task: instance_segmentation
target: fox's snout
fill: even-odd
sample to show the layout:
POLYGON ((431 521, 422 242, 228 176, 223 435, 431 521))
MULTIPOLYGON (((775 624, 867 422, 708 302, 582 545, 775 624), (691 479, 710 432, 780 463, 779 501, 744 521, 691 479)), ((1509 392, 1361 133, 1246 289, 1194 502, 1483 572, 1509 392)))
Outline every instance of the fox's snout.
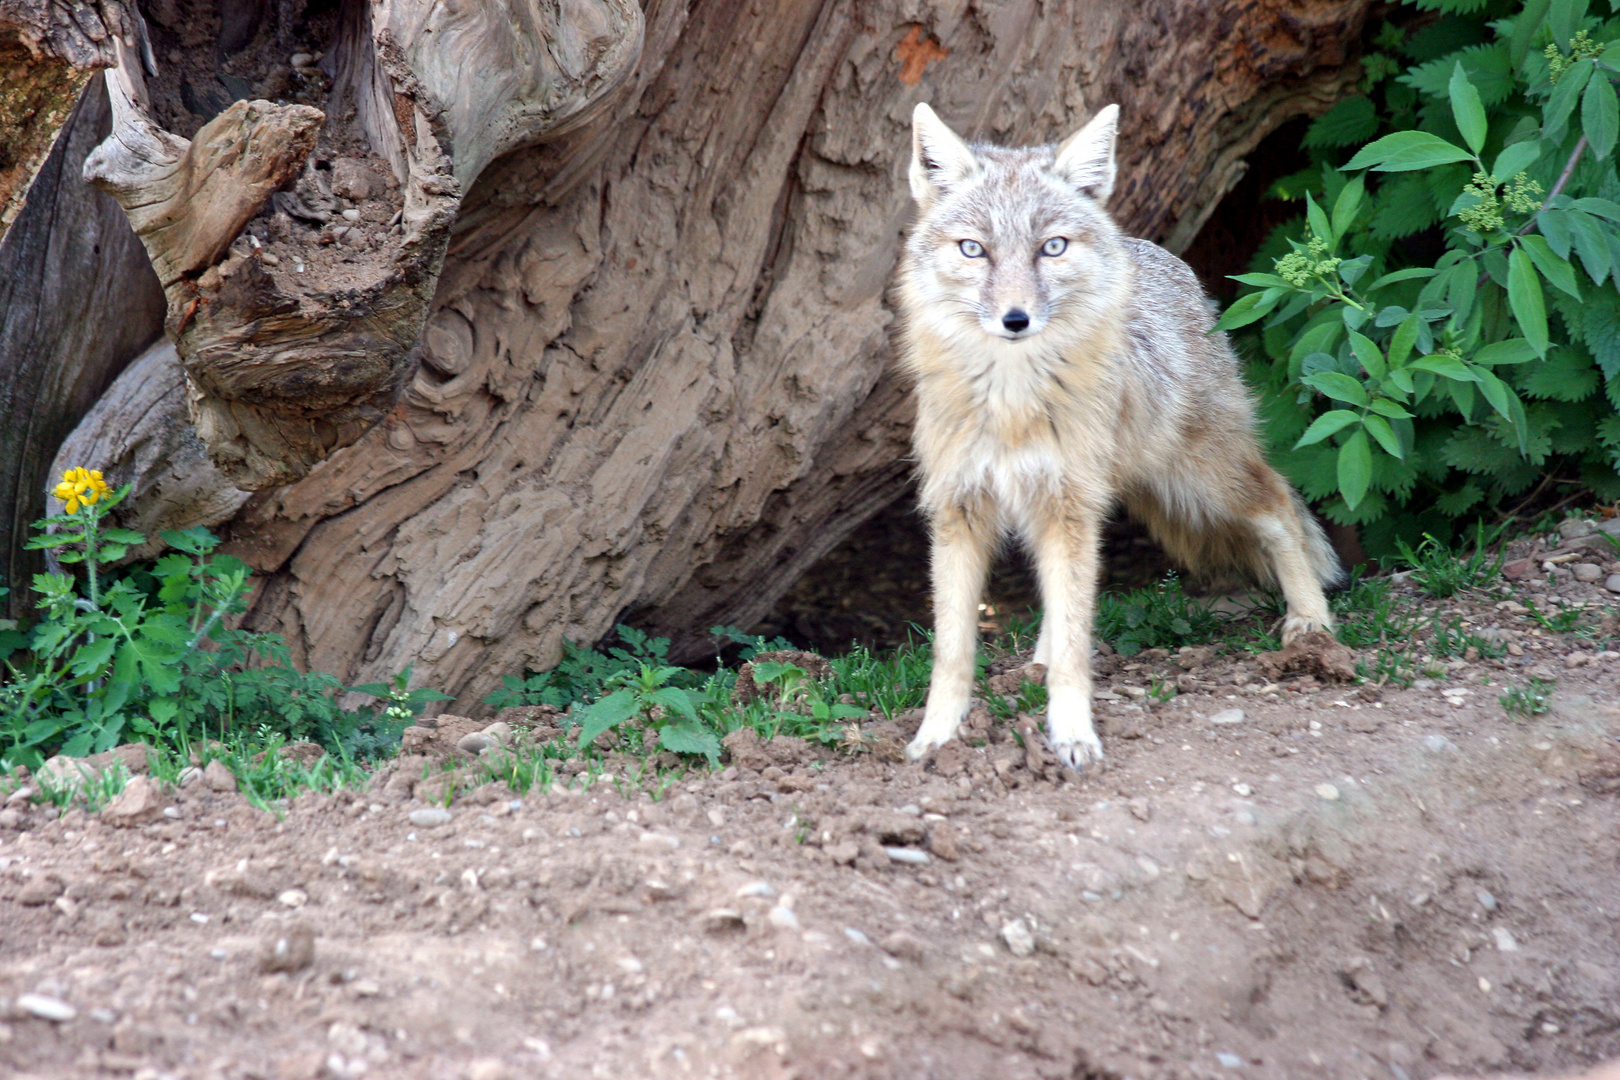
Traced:
POLYGON ((1013 334, 1022 334, 1030 325, 1030 317, 1023 309, 1015 307, 1007 311, 1001 318, 1002 326, 1009 332, 1013 334))

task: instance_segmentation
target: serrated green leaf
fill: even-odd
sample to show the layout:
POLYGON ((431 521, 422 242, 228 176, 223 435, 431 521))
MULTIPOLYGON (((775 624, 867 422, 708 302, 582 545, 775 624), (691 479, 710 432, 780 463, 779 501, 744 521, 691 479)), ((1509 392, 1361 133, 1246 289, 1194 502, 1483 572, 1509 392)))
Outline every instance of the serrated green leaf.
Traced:
POLYGON ((1620 375, 1620 297, 1607 290, 1596 293, 1583 307, 1581 331, 1583 340, 1591 351, 1606 380, 1613 380, 1620 375))
POLYGON ((1575 199, 1569 204, 1576 209, 1620 224, 1620 204, 1605 198, 1589 196, 1575 199))
POLYGON ((688 690, 676 687, 664 687, 646 694, 647 703, 663 706, 668 711, 676 713, 696 722, 698 718, 696 703, 688 690))
POLYGON ((1382 240, 1398 239, 1415 234, 1434 225, 1442 219, 1441 211, 1435 205, 1427 183, 1421 175, 1414 174, 1386 180, 1380 187, 1373 208, 1370 224, 1373 237, 1382 240))
POLYGON ((1361 333, 1349 330, 1348 335, 1352 352, 1363 369, 1374 379, 1381 379, 1386 371, 1386 364, 1382 353, 1377 344, 1361 333))
POLYGON ((1531 44, 1545 17, 1551 0, 1528 0, 1525 6, 1513 19, 1513 29, 1509 39, 1509 57, 1512 65, 1515 69, 1525 60, 1531 44))
POLYGON ((1448 50, 1445 55, 1422 63, 1399 77, 1398 83, 1413 88, 1435 101, 1445 97, 1455 62, 1461 62, 1485 106, 1489 107, 1500 103, 1512 95, 1515 85, 1513 70, 1507 50, 1501 42, 1468 46, 1459 50, 1448 50))
POLYGON ((1438 165, 1473 160, 1470 153, 1430 133, 1421 131, 1401 131, 1383 137, 1364 147, 1343 167, 1346 171, 1369 168, 1388 172, 1426 169, 1438 165))
POLYGON ((1312 122, 1303 141, 1304 147, 1316 149, 1334 149, 1361 143, 1375 134, 1378 126, 1376 110, 1372 101, 1363 94, 1339 100, 1332 108, 1312 122))
POLYGON ((1476 155, 1483 149, 1488 130, 1488 123, 1484 107, 1477 91, 1470 82, 1460 60, 1455 63, 1449 83, 1449 93, 1454 120, 1465 143, 1476 155))
POLYGON ((1522 246, 1515 246, 1509 258, 1508 287, 1510 306, 1525 338, 1540 356, 1545 356, 1549 345, 1549 332, 1544 298, 1539 278, 1529 255, 1522 246))
POLYGON ((1417 340, 1422 323, 1421 317, 1415 312, 1404 317, 1392 336, 1387 355, 1389 367, 1398 368, 1405 365, 1413 347, 1417 340))
POLYGON ((1414 415, 1397 402, 1388 398, 1372 398, 1368 404, 1372 411, 1386 417, 1397 419, 1411 419, 1414 415))
POLYGON ((1535 359, 1537 355, 1535 350, 1525 338, 1513 338, 1483 346, 1474 357, 1475 363, 1488 366, 1520 364, 1535 359))
POLYGON ((1436 275, 1439 271, 1431 267, 1414 267, 1382 275, 1368 287, 1368 292, 1373 291, 1385 286, 1411 280, 1427 279, 1436 275))
POLYGON ((638 714, 640 707, 635 693, 628 689, 621 689, 599 699, 586 708, 580 720, 581 731, 578 744, 583 748, 587 746, 603 733, 638 714))
POLYGON ((1574 63, 1564 72, 1543 109, 1542 138, 1554 144, 1561 143, 1566 132, 1568 121, 1581 98, 1581 94, 1590 79, 1594 69, 1592 61, 1583 59, 1574 63))
POLYGON ((1245 284, 1257 287, 1268 287, 1292 290, 1292 286, 1285 280, 1275 274, 1263 273, 1246 273, 1239 275, 1229 275, 1229 279, 1245 284))
MULTIPOLYGON (((1331 218, 1331 225, 1335 242, 1349 229, 1361 207, 1365 194, 1365 182, 1363 176, 1356 176, 1346 183, 1334 203, 1331 218)), ((1344 266, 1340 267, 1342 277, 1344 272, 1344 266)))
POLYGON ((1508 182, 1519 173, 1529 169, 1541 156, 1543 145, 1538 139, 1527 139, 1505 147, 1497 157, 1493 166, 1493 174, 1502 182, 1508 182))
POLYGON ((1569 402, 1578 401, 1590 396, 1599 388, 1599 374, 1590 360, 1576 348, 1560 348, 1529 369, 1521 383, 1525 393, 1532 397, 1569 402))
POLYGON ((1553 252, 1545 237, 1533 233, 1519 238, 1519 245, 1528 252, 1537 270, 1556 287, 1578 300, 1582 298, 1576 283, 1574 270, 1570 263, 1553 252))
POLYGON ((1262 318, 1274 308, 1283 293, 1280 289, 1271 288, 1261 292, 1248 294, 1241 297, 1231 305, 1215 324, 1212 331, 1220 331, 1233 329, 1250 324, 1262 318))
POLYGON ((1359 406, 1366 406, 1367 396, 1364 386, 1357 380, 1341 372, 1335 371, 1323 371, 1301 378, 1301 383, 1314 389, 1335 400, 1343 401, 1359 406))
POLYGON ((1602 285, 1612 267, 1608 238, 1602 227, 1595 218, 1581 211, 1566 211, 1566 217, 1572 236, 1574 249, 1584 268, 1595 284, 1602 285))
POLYGON ((1317 204, 1311 193, 1307 192, 1305 196, 1307 222, 1312 233, 1331 248, 1335 239, 1329 218, 1325 210, 1317 204))
POLYGON ((1607 158, 1614 148, 1617 136, 1620 136, 1620 102, 1613 85, 1607 77, 1600 75, 1590 80, 1582 98, 1582 128, 1596 157, 1600 160, 1607 158))
POLYGON ((1343 409, 1329 411, 1316 418, 1295 444, 1295 449, 1320 442, 1348 426, 1357 422, 1359 418, 1357 413, 1343 409))
POLYGON ((1370 414, 1363 418, 1363 427, 1389 455, 1398 459, 1404 459, 1405 452, 1387 419, 1380 415, 1370 414))
POLYGON ((1431 354, 1414 359, 1409 366, 1414 371, 1427 371, 1449 379, 1465 382, 1477 382, 1477 376, 1463 363, 1455 357, 1447 354, 1431 354))
POLYGON ((1337 475, 1339 490, 1347 505, 1353 510, 1366 495, 1371 480, 1372 470, 1370 446, 1365 429, 1353 433, 1340 448, 1337 461, 1337 475))
POLYGON ((718 760, 720 749, 720 742, 714 733, 703 729, 690 721, 663 727, 659 733, 659 740, 665 749, 675 753, 694 754, 702 755, 712 760, 718 760))

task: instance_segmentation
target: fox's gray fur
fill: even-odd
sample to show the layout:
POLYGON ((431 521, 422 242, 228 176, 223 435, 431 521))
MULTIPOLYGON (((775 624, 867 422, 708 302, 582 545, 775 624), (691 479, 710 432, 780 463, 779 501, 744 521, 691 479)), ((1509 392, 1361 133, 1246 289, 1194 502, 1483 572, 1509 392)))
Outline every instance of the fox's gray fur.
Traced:
POLYGON ((915 759, 951 738, 969 706, 980 597, 994 548, 1010 532, 1025 537, 1040 574, 1045 614, 1035 660, 1047 666, 1049 738, 1060 758, 1075 768, 1103 756, 1091 722, 1090 653, 1102 522, 1117 501, 1144 522, 1171 555, 1198 572, 1232 568, 1281 587, 1287 602, 1283 640, 1332 625, 1323 590, 1342 573, 1326 537, 1288 484, 1267 464, 1255 436, 1253 405, 1224 334, 1209 334, 1210 314, 1200 285, 1188 266, 1152 243, 1122 236, 1104 208, 1115 177, 1116 105, 1105 108, 1083 129, 1060 145, 1014 149, 964 144, 925 104, 916 106, 910 184, 919 212, 897 280, 903 363, 916 381, 919 405, 915 441, 933 544, 935 663, 924 723, 908 750, 915 759))

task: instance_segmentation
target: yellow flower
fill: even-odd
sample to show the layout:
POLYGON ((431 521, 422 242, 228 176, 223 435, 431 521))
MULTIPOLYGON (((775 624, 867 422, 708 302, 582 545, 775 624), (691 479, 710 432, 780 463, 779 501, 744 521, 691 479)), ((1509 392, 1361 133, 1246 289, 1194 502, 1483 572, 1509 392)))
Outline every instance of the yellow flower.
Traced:
POLYGON ((53 491, 54 497, 64 502, 66 514, 75 514, 81 505, 92 505, 110 490, 100 471, 81 468, 68 469, 62 481, 53 491))

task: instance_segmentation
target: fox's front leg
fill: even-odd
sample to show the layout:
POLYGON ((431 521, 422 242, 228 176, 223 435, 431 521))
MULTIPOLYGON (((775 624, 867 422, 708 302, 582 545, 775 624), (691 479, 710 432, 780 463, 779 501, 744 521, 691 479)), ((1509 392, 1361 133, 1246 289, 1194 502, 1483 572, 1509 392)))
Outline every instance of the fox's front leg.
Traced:
POLYGON ((1061 761, 1075 769, 1103 760, 1103 751, 1092 722, 1091 637, 1095 611, 1102 513, 1089 506, 1070 504, 1054 509, 1053 516, 1032 531, 1031 540, 1042 590, 1044 613, 1035 661, 1045 663, 1048 695, 1047 721, 1050 746, 1061 761))
POLYGON ((935 626, 933 668, 923 724, 906 751, 913 761, 952 738, 969 708, 978 640, 978 610, 996 538, 989 521, 955 506, 934 513, 931 520, 935 626))

